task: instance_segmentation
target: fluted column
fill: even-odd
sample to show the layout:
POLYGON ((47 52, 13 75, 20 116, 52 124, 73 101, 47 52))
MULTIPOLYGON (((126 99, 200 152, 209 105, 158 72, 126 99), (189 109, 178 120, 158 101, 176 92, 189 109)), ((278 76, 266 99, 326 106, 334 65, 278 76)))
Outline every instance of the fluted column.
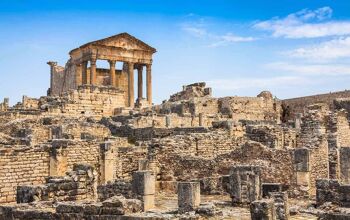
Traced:
POLYGON ((146 67, 146 79, 147 95, 147 101, 150 103, 148 104, 152 104, 152 77, 151 68, 151 64, 147 64, 146 67))
POLYGON ((143 74, 142 76, 143 66, 141 65, 139 65, 137 69, 138 71, 138 98, 140 101, 143 97, 143 74))
POLYGON ((90 62, 90 82, 92 85, 96 85, 96 60, 92 59, 90 62))
POLYGON ((128 89, 129 103, 129 107, 134 107, 134 63, 128 62, 128 89))
POLYGON ((89 80, 88 76, 87 69, 88 62, 87 61, 83 61, 85 62, 82 62, 82 84, 89 84, 89 80))
POLYGON ((75 70, 76 74, 76 86, 78 89, 78 86, 82 84, 82 64, 80 63, 78 64, 76 64, 76 72, 75 70))
POLYGON ((116 82, 115 67, 116 61, 111 60, 109 61, 110 67, 110 85, 112 86, 116 86, 116 82))

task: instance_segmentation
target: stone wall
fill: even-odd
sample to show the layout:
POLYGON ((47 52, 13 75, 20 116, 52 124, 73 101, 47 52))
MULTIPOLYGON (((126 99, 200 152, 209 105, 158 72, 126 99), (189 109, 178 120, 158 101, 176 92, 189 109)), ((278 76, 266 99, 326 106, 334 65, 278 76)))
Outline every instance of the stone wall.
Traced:
POLYGON ((330 109, 334 109, 334 100, 340 98, 349 98, 350 96, 350 91, 346 90, 344 91, 334 92, 330 93, 311 96, 310 96, 288 99, 283 100, 283 104, 287 107, 289 106, 288 111, 290 112, 289 116, 286 117, 286 120, 295 118, 297 113, 305 113, 307 110, 307 106, 318 103, 324 103, 330 107, 330 109))
POLYGON ((7 147, 1 146, 0 151, 0 161, 1 165, 0 174, 0 203, 12 202, 16 201, 16 187, 20 185, 41 184, 45 182, 45 177, 49 176, 49 153, 45 150, 45 146, 25 147, 27 146, 17 146, 7 147))
POLYGON ((94 170, 91 166, 87 165, 75 164, 72 171, 66 173, 66 176, 58 177, 50 177, 46 178, 46 183, 42 185, 36 185, 32 186, 28 185, 20 186, 17 187, 17 203, 27 203, 37 201, 65 201, 88 200, 94 200, 96 192, 96 183, 95 185, 96 178, 96 174, 94 174, 94 170))

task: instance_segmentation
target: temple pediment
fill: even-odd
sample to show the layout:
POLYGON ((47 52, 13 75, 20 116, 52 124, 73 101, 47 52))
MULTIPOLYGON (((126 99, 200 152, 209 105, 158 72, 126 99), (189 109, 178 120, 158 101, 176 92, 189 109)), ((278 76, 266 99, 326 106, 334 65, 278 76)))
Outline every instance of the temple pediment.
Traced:
POLYGON ((72 52, 79 49, 85 48, 89 46, 102 46, 126 49, 127 50, 137 50, 146 51, 154 53, 156 52, 156 49, 150 46, 142 41, 127 33, 122 33, 120 34, 114 35, 110 37, 88 43, 81 46, 71 51, 72 52))

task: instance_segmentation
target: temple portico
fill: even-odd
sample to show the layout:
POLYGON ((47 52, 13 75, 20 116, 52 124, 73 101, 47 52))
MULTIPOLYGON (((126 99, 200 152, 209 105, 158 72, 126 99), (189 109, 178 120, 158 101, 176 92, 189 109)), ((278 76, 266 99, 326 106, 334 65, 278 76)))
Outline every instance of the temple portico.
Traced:
POLYGON ((145 99, 150 106, 152 103, 152 72, 151 68, 152 64, 152 55, 157 51, 145 43, 126 33, 116 35, 101 40, 90 42, 70 51, 70 59, 62 73, 50 73, 52 77, 51 82, 50 95, 60 95, 64 92, 70 89, 75 89, 81 85, 104 86, 109 86, 116 87, 124 91, 125 94, 126 106, 134 107, 135 103, 135 90, 134 86, 135 82, 135 71, 137 74, 137 103, 141 103, 145 99), (109 69, 98 68, 96 64, 98 60, 103 60, 109 62, 109 69), (118 62, 122 62, 123 69, 119 70, 116 67, 118 62), (143 88, 144 90, 144 81, 146 89, 146 97, 144 97, 143 88), (74 75, 74 80, 67 79, 70 75, 74 75), (142 79, 145 75, 146 80, 142 79))

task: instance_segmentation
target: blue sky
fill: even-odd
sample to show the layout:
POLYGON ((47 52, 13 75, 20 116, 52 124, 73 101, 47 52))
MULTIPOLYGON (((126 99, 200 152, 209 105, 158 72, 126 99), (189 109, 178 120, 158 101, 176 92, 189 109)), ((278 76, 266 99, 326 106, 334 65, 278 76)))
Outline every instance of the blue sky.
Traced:
MULTIPOLYGON (((20 0, 0 0, 0 98, 10 97, 11 105, 20 100, 23 94, 33 97, 44 96, 49 85, 49 66, 45 63, 50 60, 58 61, 63 67, 67 60, 69 50, 87 42, 123 32, 127 32, 144 41, 159 50, 154 56, 153 73, 153 90, 154 102, 159 103, 173 93, 181 90, 182 85, 204 80, 212 87, 215 96, 256 96, 261 90, 269 90, 280 99, 349 89, 350 73, 350 1, 346 0, 329 1, 293 0, 236 1, 222 0, 211 1, 169 0, 78 1, 52 0, 48 1, 20 0)), ((104 68, 107 63, 101 62, 97 64, 104 68)))

